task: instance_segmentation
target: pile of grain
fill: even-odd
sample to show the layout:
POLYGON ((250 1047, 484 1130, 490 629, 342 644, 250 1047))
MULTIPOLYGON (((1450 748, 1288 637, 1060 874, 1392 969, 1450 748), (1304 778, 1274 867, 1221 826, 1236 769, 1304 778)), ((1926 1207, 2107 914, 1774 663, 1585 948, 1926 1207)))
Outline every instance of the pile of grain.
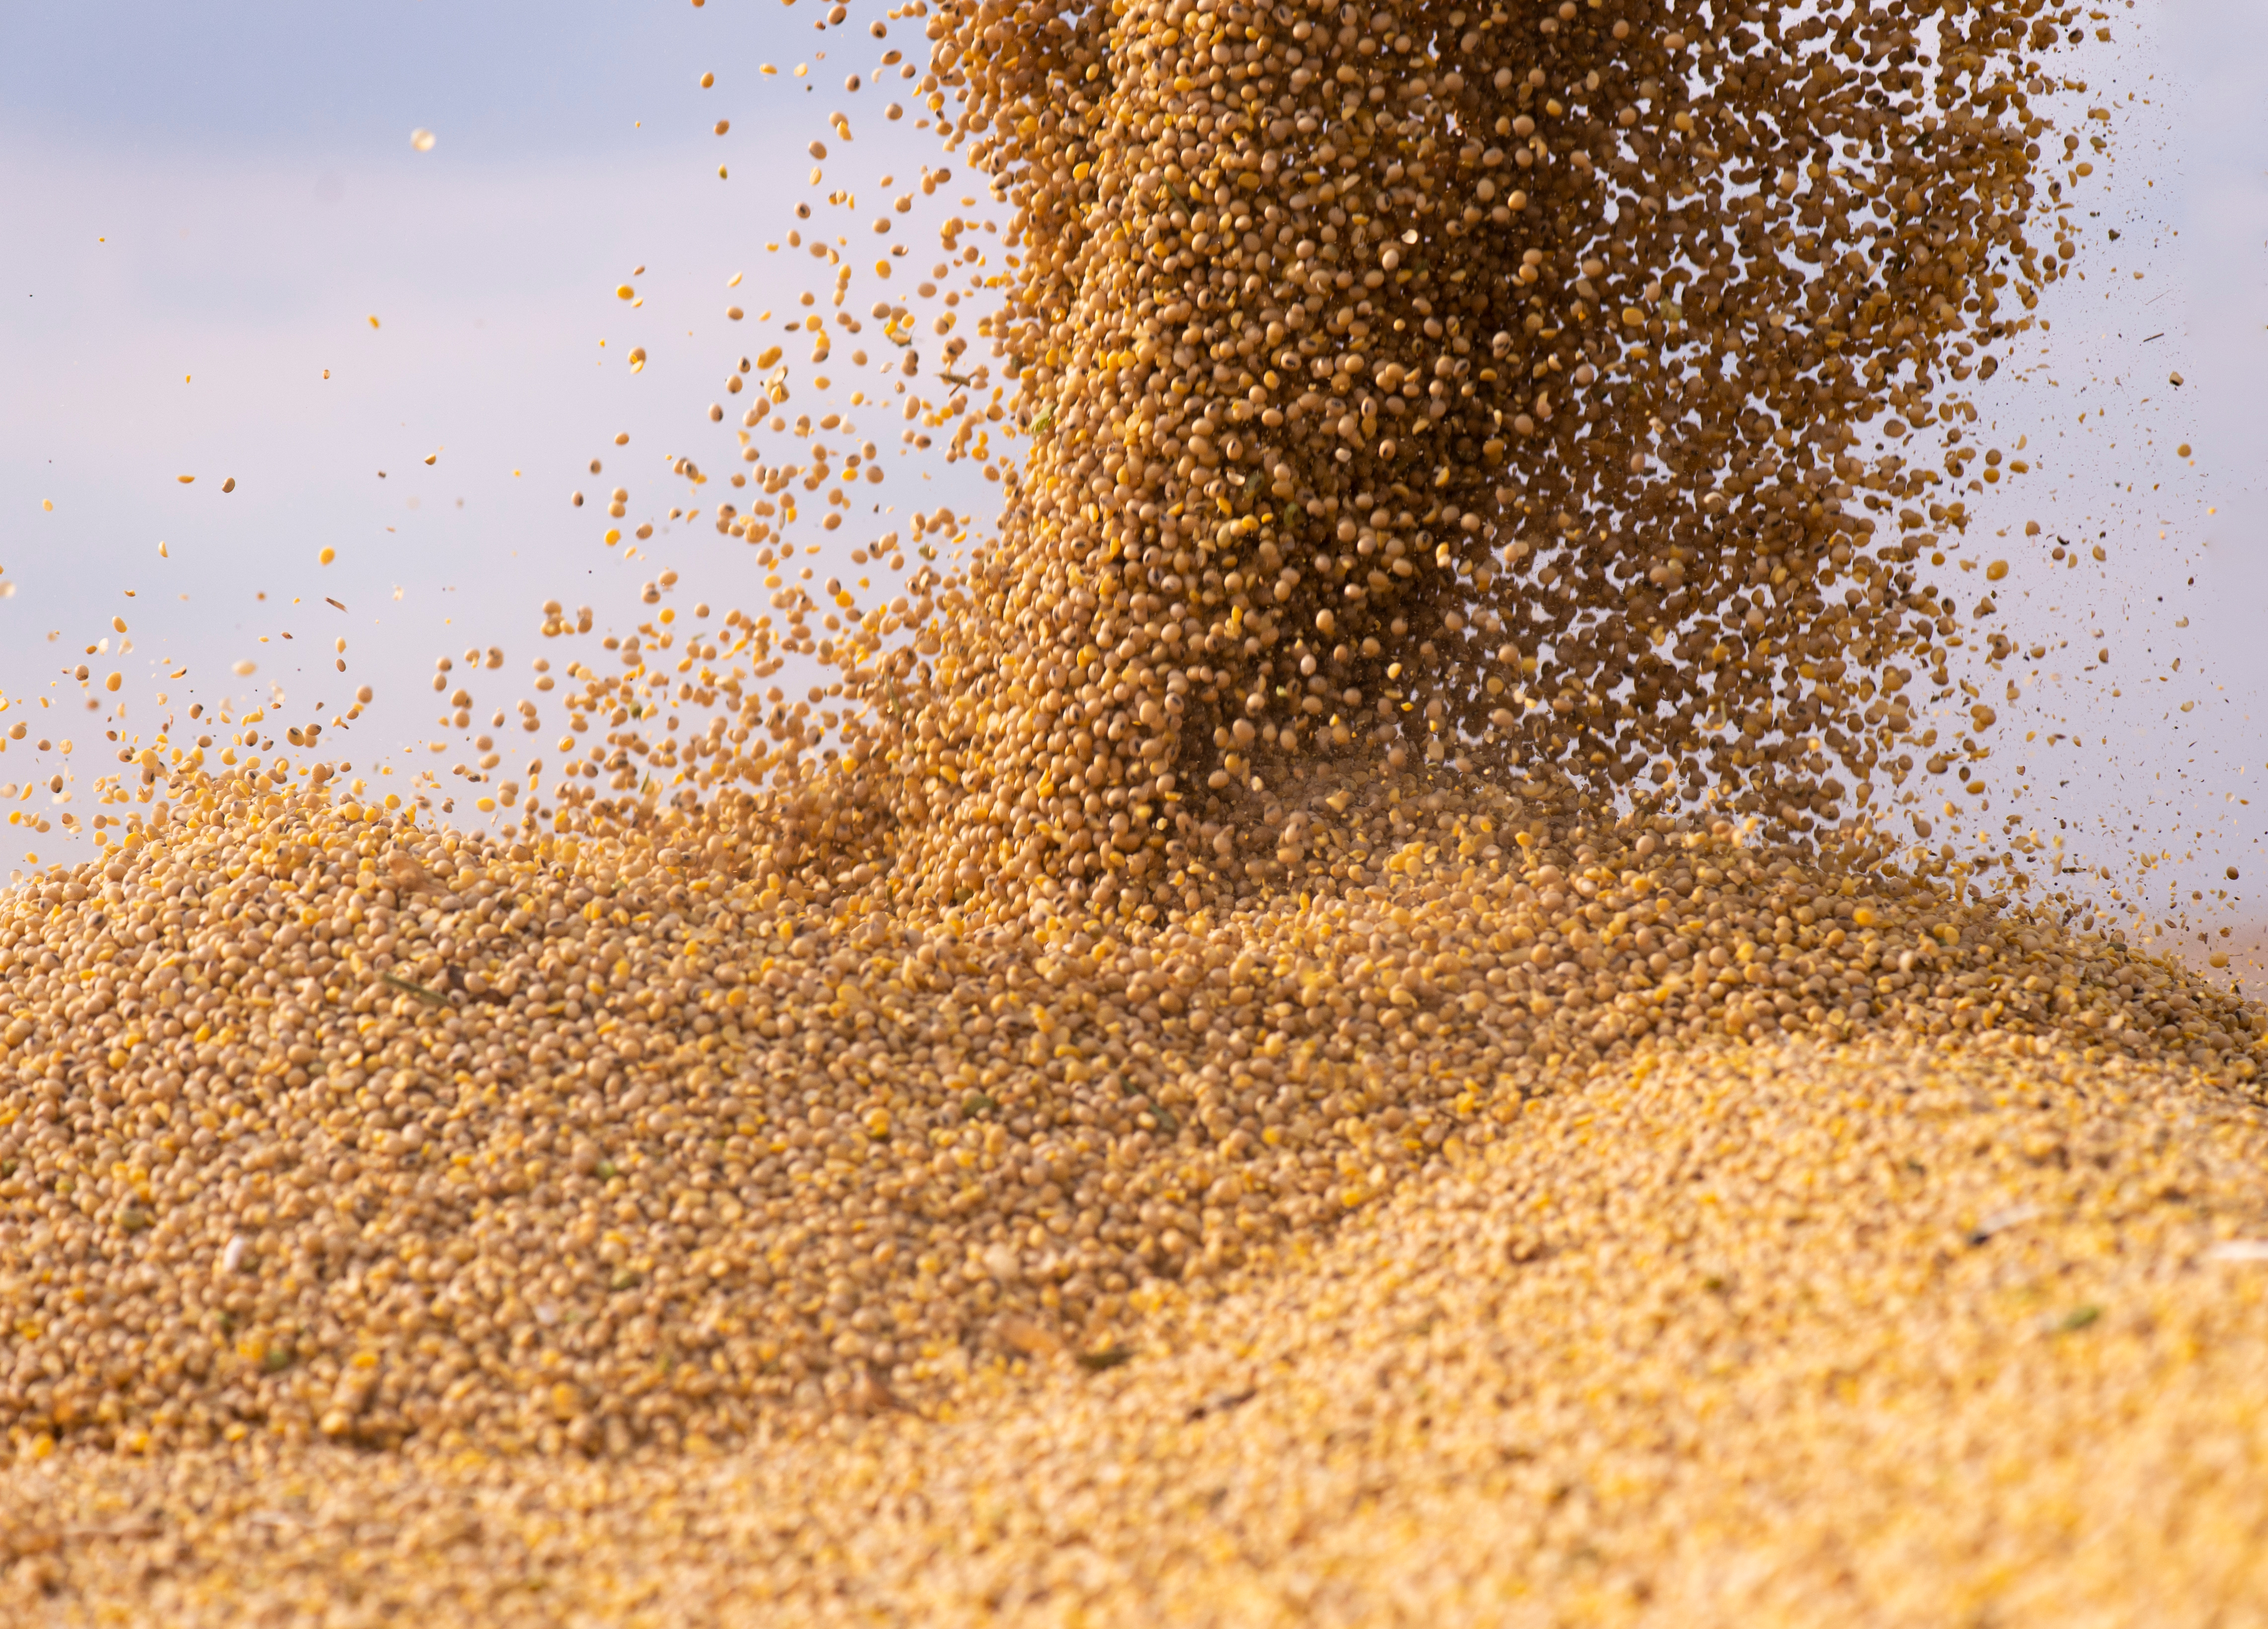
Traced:
POLYGON ((247 1446, 152 1457, 66 1453, 0 1480, 0 1612, 11 1621, 384 1622, 409 1612, 446 1622, 1072 1624, 2241 1622, 2266 1587, 2257 1537, 2268 1514, 2268 1280, 2262 1198, 2263 1112, 2172 1071, 1983 1047, 1950 1054, 1899 1047, 1728 1050, 1592 1080, 1531 1103, 1496 1149, 1409 1185, 1278 1275, 1218 1302, 1169 1295, 1120 1366, 1098 1373, 1044 1353, 978 1378, 946 1412, 774 1418, 748 1453, 593 1462, 247 1446))
POLYGON ((1034 918, 965 931, 908 923, 880 880, 820 910, 714 864, 701 818, 506 850, 313 800, 180 815, 96 873, 11 899, 0 923, 11 1089, 0 1138, 0 1312, 18 1336, 0 1375, 0 1430, 34 1454, 69 1435, 143 1451, 260 1434, 585 1451, 745 1440, 768 1408, 942 1396, 988 1359, 1068 1345, 1094 1356, 1130 1341, 1156 1286, 1279 1266, 1409 1172, 1515 1131, 1524 1101, 1664 1043, 1893 1033, 2078 1044, 2250 1080, 2259 1014, 2176 972, 1976 901, 1964 881, 1847 868, 1653 819, 1586 828, 1572 798, 1499 791, 1462 807, 1389 781, 1325 806, 1283 859, 1298 888, 1154 929, 1034 918))

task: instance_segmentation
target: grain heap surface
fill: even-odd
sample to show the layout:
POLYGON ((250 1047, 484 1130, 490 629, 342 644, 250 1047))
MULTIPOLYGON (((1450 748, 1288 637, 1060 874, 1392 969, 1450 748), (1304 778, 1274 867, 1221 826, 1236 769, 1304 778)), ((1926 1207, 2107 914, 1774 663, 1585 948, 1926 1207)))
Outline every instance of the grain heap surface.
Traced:
POLYGON ((0 902, 0 1428, 22 1464, 0 1483, 0 1588, 20 1616, 600 1618, 1125 1619, 1954 1620, 2111 1600, 2110 1618, 2199 1616, 2258 1589, 2225 1537, 2260 1523, 2257 1010, 2025 901, 1950 848, 1901 859, 1873 822, 1913 770, 1915 677, 1955 693, 1955 608, 1917 586, 1914 557, 1964 512, 1933 472, 1859 456, 1855 424, 1941 416, 2031 299, 2038 61, 2067 18, 2044 5, 1278 9, 1160 0, 1084 13, 954 5, 932 16, 932 95, 1019 214, 1020 280, 982 329, 1012 363, 1032 448, 990 544, 883 611, 781 586, 784 628, 734 613, 718 637, 658 614, 568 705, 609 733, 503 836, 440 831, 280 763, 148 751, 125 840, 0 902), (832 666, 806 704, 760 689, 786 653, 832 666))
POLYGON ((0 1603, 15 1623, 154 1613, 170 1622, 387 1622, 407 1611, 464 1623, 2242 1623, 2261 1597, 2268 1463, 2258 1378, 2268 1358, 2268 1279, 2260 1239, 2263 1111, 2175 1071, 1979 1047, 1955 1056, 1865 1047, 1730 1049, 1594 1080, 1534 1102, 1487 1155, 1409 1184, 1278 1277, 1214 1302, 1168 1298, 1124 1365, 1097 1375, 1049 1354, 983 1376, 939 1421, 894 1410, 773 1433, 753 1453, 620 1463, 259 1449, 53 1460, 0 1482, 0 1603))
POLYGON ((917 933, 882 909, 816 916, 678 849, 701 829, 624 844, 558 838, 509 851, 349 811, 274 805, 176 820, 98 873, 13 901, 0 946, 18 999, 4 1036, 18 1082, 0 1139, 10 1363, 0 1374, 0 1426, 35 1451, 63 1434, 143 1450, 247 1435, 585 1450, 744 1438, 766 1404, 930 1396, 983 1360, 1067 1344, 1101 1353, 1122 1345, 1152 1286, 1276 1264, 1410 1170, 1505 1133, 1528 1095, 1659 1043, 1880 1032, 2072 1042, 2249 1080, 2258 1014, 2163 969, 1962 901, 1936 879, 1826 873, 1797 851, 1742 849, 1719 833, 1573 825, 1565 802, 1502 796, 1493 813, 1454 817, 1389 790, 1337 815, 1352 850, 1306 860, 1313 890, 1160 931, 917 933))

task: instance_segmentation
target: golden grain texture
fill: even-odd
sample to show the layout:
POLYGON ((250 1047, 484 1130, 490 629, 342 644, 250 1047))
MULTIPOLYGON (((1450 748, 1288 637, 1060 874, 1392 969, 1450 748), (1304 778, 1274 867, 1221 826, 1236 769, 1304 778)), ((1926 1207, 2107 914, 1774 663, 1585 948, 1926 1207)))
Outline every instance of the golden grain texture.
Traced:
POLYGON ((26 1454, 77 1438, 144 1452, 255 1436, 595 1453, 747 1440, 768 1409, 949 1396, 974 1368, 1041 1347, 1104 1352, 1127 1339, 1158 1287, 1271 1271, 1412 1172, 1510 1134, 1524 1101, 1586 1072, 1710 1039, 1906 1034, 2184 1062, 2232 1083, 2252 1079, 2259 1014, 2182 974, 1979 896, 1974 879, 1822 867, 1815 855, 1646 815, 1590 827, 1576 796, 1537 783, 1448 800, 1393 777, 1333 792, 1271 861, 1281 887, 1160 927, 1050 915, 974 925, 897 914, 880 879, 822 903, 734 872, 701 814, 509 849, 309 795, 188 805, 109 860, 10 897, 0 937, 11 991, 0 1158, 0 1309, 14 1336, 0 1378, 0 1431, 26 1454))
POLYGON ((2268 1265, 2240 1242, 2264 1235, 2262 1106, 2183 1071, 2020 1047, 1728 1045, 1599 1075, 1523 1109, 1515 1136, 1432 1169, 1261 1281, 1224 1295, 1171 1290, 1107 1370, 1042 1351, 978 1377, 944 1407, 773 1417, 746 1453, 591 1463, 253 1443, 151 1458, 70 1449, 0 1480, 0 1598, 11 1621, 376 1622, 407 1611, 460 1622, 1565 1623, 2248 1622, 2264 1597, 2258 1537, 2268 1519, 2268 1265))
POLYGON ((1988 665, 2012 654, 1990 596, 1966 608, 1920 584, 1913 563, 2001 473, 1957 448, 1945 475, 1862 442, 1964 416, 1960 391, 2030 319, 2041 269, 2025 226, 2045 203, 2037 95, 2063 13, 2043 5, 1754 7, 1734 17, 1686 4, 1272 9, 1161 0, 1072 12, 990 0, 932 17, 934 107, 954 95, 971 155, 1015 206, 1020 265, 988 331, 1017 380, 1034 443, 990 547, 973 556, 964 585, 976 615, 944 625, 933 674, 903 651, 845 679, 879 709, 860 772, 909 811, 895 860, 911 888, 1011 900, 1042 884, 1101 908, 1176 910, 1172 849, 1193 850, 1318 763, 1552 765, 1609 799, 1638 790, 1718 800, 1795 831, 1883 819, 1913 778, 1920 700, 1959 701, 1967 725, 1931 768, 1983 756, 1995 711, 1948 667, 1965 619, 1988 665))
MULTIPOLYGON (((16 1618, 1035 1621, 2236 1621, 2260 1596, 2260 1012, 2171 964, 2093 936, 1951 847, 1904 860, 1874 831, 1914 770, 1916 674, 1950 701, 1961 609, 1918 585, 1911 562, 2004 468, 1859 457, 1856 425, 1943 423, 2035 297, 2042 60, 2067 18, 2051 9, 1642 7, 1269 11, 1170 0, 1073 16, 967 4, 932 16, 932 98, 1018 209, 1019 283, 979 330, 1013 360, 1035 446, 990 544, 885 613, 779 586, 778 611, 688 638, 675 700, 740 710, 696 741, 654 720, 667 612, 569 705, 611 732, 512 835, 438 833, 273 766, 143 756, 139 814, 104 861, 48 873, 0 903, 0 1597, 16 1618), (785 652, 839 669, 805 704, 753 690, 785 652)), ((1992 712, 1971 688, 1958 757, 1981 757, 1992 712)))

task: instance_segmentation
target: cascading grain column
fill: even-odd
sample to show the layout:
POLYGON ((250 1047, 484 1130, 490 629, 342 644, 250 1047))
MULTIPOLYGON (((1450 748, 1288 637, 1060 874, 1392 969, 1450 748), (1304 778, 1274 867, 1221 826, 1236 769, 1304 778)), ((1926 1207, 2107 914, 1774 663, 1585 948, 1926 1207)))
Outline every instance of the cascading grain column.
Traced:
POLYGON ((1399 507, 1454 439, 1450 388, 1387 400, 1405 380, 1454 374, 1454 364, 1403 357, 1397 342, 1371 343, 1361 409, 1340 413, 1348 446, 1308 446, 1331 430, 1300 371, 1327 346, 1316 333, 1327 299, 1351 288, 1359 299, 1395 279, 1399 256, 1366 215, 1340 228, 1332 186, 1314 188, 1316 161, 1401 173, 1389 151, 1358 155, 1309 140, 1323 125, 1309 13, 1170 2, 1076 19, 1003 8, 948 18, 946 38, 983 42, 952 59, 968 73, 966 129, 983 133, 974 155, 1012 190, 1027 262, 997 334, 1017 360, 1035 440, 1026 491, 992 560, 992 616, 1014 632, 985 683, 997 705, 986 751, 1020 772, 1020 808, 986 811, 1001 888, 1043 873, 1107 900, 1127 885, 1181 898, 1194 883, 1244 874, 1230 844, 1191 843, 1299 759, 1355 750, 1374 733, 1380 679, 1431 575, 1454 567, 1424 526, 1454 526, 1460 511, 1441 481, 1385 543, 1366 534, 1359 577, 1315 563, 1359 484, 1399 507), (1303 236, 1298 210, 1310 205, 1323 242, 1303 236))
MULTIPOLYGON (((1320 761, 1543 762, 1610 795, 1641 778, 1724 797, 1799 829, 1837 807, 1828 754, 1863 774, 1903 713, 1869 717, 1842 653, 1889 673, 1904 641, 1888 617, 1853 638, 1848 615, 1909 552, 1845 505, 1924 498, 1929 480, 1851 457, 1880 381, 1907 374, 1926 392, 1948 346, 2004 338, 1983 264, 2021 218, 2026 137, 1994 65, 2025 48, 2021 18, 1991 13, 1962 34, 1923 117, 1911 8, 1756 6, 1736 16, 1678 2, 1462 9, 1151 0, 1108 13, 968 7, 939 19, 941 65, 961 82, 975 157, 1016 200, 1022 267, 992 331, 1022 378, 1030 477, 981 571, 947 722, 982 778, 958 798, 940 874, 1010 900, 1034 884, 1167 904, 1270 873, 1271 843, 1240 846, 1302 800, 1301 775, 1320 761)), ((1898 512, 1898 527, 1966 523, 1954 503, 1898 512)))
POLYGON ((1130 882, 1140 896, 1163 886, 1189 788, 1189 721, 1209 650, 1187 492, 1153 439, 1162 420, 1177 426, 1203 415, 1162 409, 1192 393, 1160 389, 1173 355, 1166 323, 1182 292, 1175 254, 1157 255, 1153 207, 1135 191, 1145 127, 1176 36, 1155 11, 1063 17, 1027 7, 952 12, 940 20, 940 62, 958 40, 983 42, 956 62, 968 75, 963 129, 980 134, 973 155, 1012 193, 1025 263, 995 330, 1022 383, 1021 416, 1034 436, 1022 507, 1008 517, 985 578, 984 614, 961 637, 991 646, 986 753, 1012 774, 1014 800, 961 800, 961 823, 978 827, 961 851, 995 859, 984 886, 1010 896, 1042 879, 1107 903, 1130 882))

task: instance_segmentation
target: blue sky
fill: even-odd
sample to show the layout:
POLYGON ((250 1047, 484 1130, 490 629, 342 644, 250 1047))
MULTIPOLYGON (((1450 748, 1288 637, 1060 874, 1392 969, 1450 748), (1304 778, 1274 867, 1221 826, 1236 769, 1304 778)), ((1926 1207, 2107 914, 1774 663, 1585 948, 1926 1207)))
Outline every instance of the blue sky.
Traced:
MULTIPOLYGON (((195 697, 253 705, 280 682, 291 721, 370 682, 379 701, 341 742, 363 775, 381 761, 442 769, 473 755, 455 736, 438 758, 429 682, 438 655, 501 644, 511 660, 476 686, 482 714, 532 696, 530 660, 570 653, 534 637, 545 598, 597 607, 601 626, 637 622, 641 583, 674 568, 681 599, 754 606, 762 593, 743 545, 665 518, 688 494, 665 470, 674 453, 719 468, 735 449, 705 412, 740 356, 761 350, 755 313, 791 301, 809 262, 771 253, 808 187, 804 147, 831 106, 849 112, 860 136, 830 167, 829 188, 948 163, 934 136, 880 116, 903 81, 845 94, 844 69, 871 72, 885 48, 925 60, 919 21, 816 33, 814 9, 693 6, 232 8, 210 18, 159 6, 18 7, 0 58, 0 122, 13 228, 0 244, 0 483, 2 693, 33 709, 33 737, 0 759, 0 786, 63 768, 75 785, 115 759, 104 735, 150 731, 195 697), (568 502, 621 484, 661 531, 636 559, 600 542, 603 511, 568 502), (112 617, 127 618, 126 719, 85 710, 68 668, 119 656, 112 617), (58 748, 33 763, 19 757, 41 735, 58 748), (622 362, 634 345, 652 357, 635 376, 622 362)), ((908 466, 891 498, 977 511, 986 490, 965 472, 908 466)), ((60 829, 26 846, 47 859, 65 851, 60 829)), ((912 217, 958 203, 965 178, 912 217)), ((915 266, 933 236, 914 232, 915 266)))
POLYGON ((619 157, 632 121, 645 121, 655 143, 689 143, 715 116, 685 92, 698 71, 754 66, 747 58, 810 49, 814 12, 741 4, 628 5, 570 0, 545 6, 481 4, 478 0, 379 0, 358 5, 313 5, 243 0, 224 6, 20 0, 9 8, 0 93, 11 122, 73 149, 163 155, 187 147, 209 162, 230 155, 372 164, 410 173, 406 120, 449 134, 439 151, 488 164, 619 157))

